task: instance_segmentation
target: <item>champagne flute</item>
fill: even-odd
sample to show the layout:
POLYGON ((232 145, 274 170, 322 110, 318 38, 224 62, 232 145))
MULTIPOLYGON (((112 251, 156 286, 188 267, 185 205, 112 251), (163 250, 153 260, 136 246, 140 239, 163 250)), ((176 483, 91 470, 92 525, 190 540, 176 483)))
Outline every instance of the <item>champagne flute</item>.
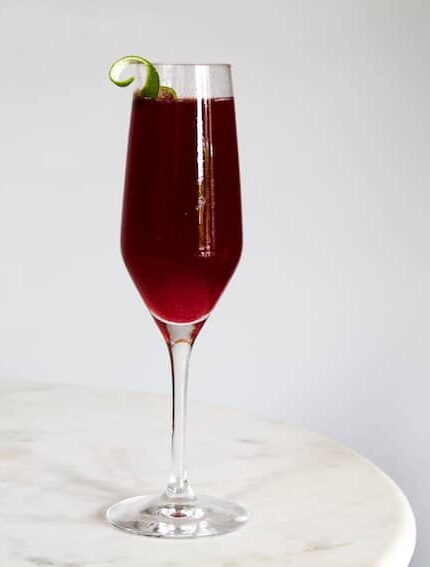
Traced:
MULTIPOLYGON (((140 535, 180 538, 214 535, 233 531, 247 520, 248 513, 237 504, 206 496, 196 496, 188 481, 185 462, 185 438, 188 368, 193 343, 236 269, 242 251, 242 230, 238 152, 230 66, 223 64, 150 64, 146 70, 164 86, 160 88, 156 84, 151 99, 140 92, 134 94, 131 116, 124 195, 121 240, 122 255, 129 274, 165 339, 171 360, 173 392, 172 447, 171 467, 167 487, 162 495, 153 497, 139 496, 119 502, 108 509, 107 518, 114 526, 140 535)), ((130 82, 125 81, 116 83, 123 87, 130 82)))

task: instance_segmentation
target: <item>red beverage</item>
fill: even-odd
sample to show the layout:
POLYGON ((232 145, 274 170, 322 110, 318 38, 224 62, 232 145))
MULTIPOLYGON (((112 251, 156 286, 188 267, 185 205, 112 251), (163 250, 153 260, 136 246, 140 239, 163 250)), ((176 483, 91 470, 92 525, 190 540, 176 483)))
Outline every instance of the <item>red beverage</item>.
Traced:
POLYGON ((153 100, 135 95, 132 110, 126 172, 121 241, 123 257, 129 273, 151 313, 163 322, 186 323, 204 319, 212 310, 237 266, 241 254, 242 240, 239 170, 234 107, 234 98, 153 100))

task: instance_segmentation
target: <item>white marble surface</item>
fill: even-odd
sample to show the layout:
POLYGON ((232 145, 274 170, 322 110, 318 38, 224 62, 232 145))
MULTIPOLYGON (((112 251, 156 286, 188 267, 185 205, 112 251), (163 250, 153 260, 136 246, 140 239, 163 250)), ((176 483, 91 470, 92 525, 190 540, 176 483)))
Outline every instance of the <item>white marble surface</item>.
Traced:
POLYGON ((393 482, 372 464, 344 447, 320 435, 256 419, 229 411, 191 404, 189 415, 189 468, 195 490, 236 500, 253 512, 247 526, 227 536, 184 541, 162 541, 125 534, 109 526, 104 519, 105 508, 120 498, 160 490, 165 482, 169 437, 169 403, 167 399, 141 394, 62 386, 20 385, 0 383, 0 565, 7 567, 253 567, 261 566, 328 567, 407 567, 415 544, 415 522, 407 500, 393 482))

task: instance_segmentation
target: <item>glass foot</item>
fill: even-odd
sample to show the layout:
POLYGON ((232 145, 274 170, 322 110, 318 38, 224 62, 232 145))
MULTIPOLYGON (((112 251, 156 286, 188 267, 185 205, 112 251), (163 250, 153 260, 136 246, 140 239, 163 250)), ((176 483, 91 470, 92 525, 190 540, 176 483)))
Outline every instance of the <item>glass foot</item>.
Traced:
POLYGON ((245 509, 233 503, 226 501, 204 496, 192 499, 180 498, 173 498, 166 495, 158 497, 147 497, 141 496, 125 499, 109 508, 106 515, 109 522, 116 527, 140 535, 164 538, 191 538, 216 535, 232 532, 245 523, 249 516, 245 509))

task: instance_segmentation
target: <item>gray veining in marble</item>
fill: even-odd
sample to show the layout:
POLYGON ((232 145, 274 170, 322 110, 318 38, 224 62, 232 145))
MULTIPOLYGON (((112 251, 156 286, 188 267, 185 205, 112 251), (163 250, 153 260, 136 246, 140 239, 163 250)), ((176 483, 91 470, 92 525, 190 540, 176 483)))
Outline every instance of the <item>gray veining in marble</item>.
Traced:
POLYGON ((164 486, 169 449, 169 400, 142 394, 63 386, 17 385, 7 383, 0 386, 0 565, 7 567, 282 567, 407 567, 415 544, 415 522, 407 500, 394 483, 376 467, 358 455, 321 435, 197 404, 191 404, 189 415, 189 468, 193 485, 197 491, 236 500, 251 511, 252 517, 246 526, 231 535, 187 541, 161 541, 125 534, 109 526, 104 519, 105 509, 119 498, 158 491, 164 486))

